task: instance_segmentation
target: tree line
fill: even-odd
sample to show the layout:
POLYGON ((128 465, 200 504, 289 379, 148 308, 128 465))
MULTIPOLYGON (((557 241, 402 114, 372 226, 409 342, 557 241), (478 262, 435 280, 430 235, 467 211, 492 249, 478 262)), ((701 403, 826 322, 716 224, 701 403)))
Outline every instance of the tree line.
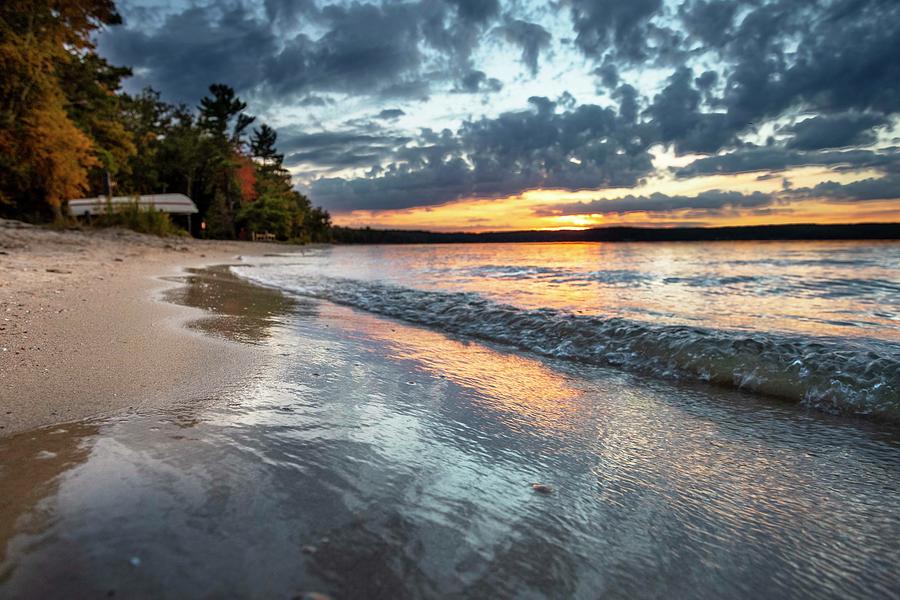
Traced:
POLYGON ((97 29, 122 23, 113 0, 5 0, 0 5, 0 215, 32 221, 64 219, 66 199, 112 194, 184 193, 192 198, 201 213, 194 223, 196 235, 202 222, 208 237, 233 239, 251 231, 274 233, 278 238, 300 241, 329 241, 331 234, 330 216, 294 189, 277 147, 277 131, 245 112, 247 106, 228 85, 214 83, 196 107, 162 101, 160 93, 150 88, 134 95, 123 92, 122 81, 132 74, 130 68, 111 65, 97 53, 91 36, 97 29))
POLYGON ((333 227, 332 234, 333 242, 341 244, 436 244, 459 243, 610 242, 666 242, 798 240, 900 240, 900 228, 897 223, 861 223, 857 224, 795 224, 712 227, 656 228, 623 226, 601 227, 583 230, 536 230, 502 231, 474 233, 468 232, 436 232, 417 230, 388 230, 384 229, 333 227))

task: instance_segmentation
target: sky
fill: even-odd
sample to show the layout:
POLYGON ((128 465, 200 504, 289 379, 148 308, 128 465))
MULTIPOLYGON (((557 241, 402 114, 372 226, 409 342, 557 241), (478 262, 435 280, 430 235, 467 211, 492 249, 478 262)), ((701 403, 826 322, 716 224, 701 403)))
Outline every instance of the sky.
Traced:
POLYGON ((583 228, 608 225, 697 226, 779 223, 900 222, 900 2, 892 0, 440 0, 399 1, 283 0, 250 1, 118 0, 124 24, 100 32, 97 47, 111 62, 134 68, 126 90, 154 87, 169 101, 196 105, 212 82, 234 86, 258 121, 275 127, 296 187, 332 213, 335 224, 444 231, 583 228))

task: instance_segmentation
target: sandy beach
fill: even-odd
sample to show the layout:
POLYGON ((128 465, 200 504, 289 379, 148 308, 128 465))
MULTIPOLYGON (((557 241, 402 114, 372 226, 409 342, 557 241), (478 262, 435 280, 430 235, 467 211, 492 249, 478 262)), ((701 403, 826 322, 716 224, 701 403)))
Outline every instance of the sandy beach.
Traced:
POLYGON ((207 336, 184 327, 185 322, 203 316, 202 310, 163 302, 160 296, 181 284, 166 279, 183 273, 185 268, 236 262, 239 255, 258 255, 284 248, 269 244, 194 240, 189 238, 158 238, 123 230, 79 231, 57 231, 25 225, 15 221, 0 220, 0 437, 43 426, 163 403, 175 396, 207 396, 241 375, 253 357, 253 347, 207 336))

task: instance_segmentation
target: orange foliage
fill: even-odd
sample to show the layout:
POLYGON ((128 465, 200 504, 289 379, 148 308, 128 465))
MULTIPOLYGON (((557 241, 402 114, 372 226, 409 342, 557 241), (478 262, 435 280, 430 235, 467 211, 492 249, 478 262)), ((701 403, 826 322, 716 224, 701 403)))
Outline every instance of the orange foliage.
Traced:
POLYGON ((88 185, 87 170, 98 163, 94 155, 92 141, 72 123, 63 109, 61 99, 51 96, 23 117, 24 130, 23 150, 32 166, 32 176, 40 179, 35 182, 37 188, 41 188, 45 191, 47 203, 58 208, 64 199, 78 197, 83 194, 88 185))
MULTIPOLYGON (((62 85, 60 69, 93 48, 91 34, 104 24, 120 23, 113 0, 2 0, 0 6, 0 138, 0 200, 19 205, 20 210, 33 209, 45 203, 57 210, 65 199, 83 195, 88 185, 88 169, 97 165, 95 141, 77 126, 68 112, 67 88, 62 85)), ((110 133, 120 133, 114 126, 110 133)))
POLYGON ((256 164, 249 158, 240 154, 237 159, 238 167, 236 170, 236 176, 240 189, 243 203, 253 202, 257 197, 256 186, 256 164))

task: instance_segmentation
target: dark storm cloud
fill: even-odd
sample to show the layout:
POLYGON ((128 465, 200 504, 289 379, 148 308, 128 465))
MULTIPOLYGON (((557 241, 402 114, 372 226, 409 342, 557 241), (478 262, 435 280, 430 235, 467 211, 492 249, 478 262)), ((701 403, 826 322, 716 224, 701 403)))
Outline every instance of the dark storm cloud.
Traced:
POLYGON ((288 26, 294 26, 304 17, 317 14, 318 10, 315 0, 265 0, 264 4, 267 19, 271 22, 278 23, 288 26))
POLYGON ((847 150, 813 151, 807 152, 787 149, 779 146, 757 146, 749 145, 730 153, 702 158, 674 171, 677 177, 682 178, 706 175, 723 175, 762 171, 781 171, 789 168, 805 166, 829 166, 839 168, 843 167, 851 169, 880 168, 897 161, 898 149, 868 150, 847 150))
POLYGON ((699 152, 703 153, 714 152, 727 144, 735 134, 728 128, 726 115, 701 111, 702 94, 695 88, 693 71, 687 67, 681 67, 670 77, 666 86, 656 97, 646 112, 658 132, 658 140, 668 144, 673 144, 678 153, 699 152))
POLYGON ((227 81, 238 89, 246 90, 254 88, 264 82, 259 60, 277 53, 278 41, 276 35, 240 6, 220 10, 214 19, 209 9, 193 7, 167 17, 160 28, 150 31, 143 29, 140 22, 131 23, 126 13, 126 27, 111 28, 100 40, 100 50, 115 63, 131 65, 135 68, 141 85, 151 85, 164 91, 171 100, 195 103, 206 94, 211 83, 227 81))
POLYGON ((470 70, 460 77, 456 85, 452 91, 456 93, 491 93, 499 91, 503 88, 502 84, 498 79, 489 77, 483 71, 477 70, 470 70))
POLYGON ((499 0, 447 0, 448 3, 456 7, 459 17, 465 21, 475 23, 483 23, 488 21, 499 14, 500 8, 500 4, 499 0))
POLYGON ((791 190, 790 197, 794 199, 823 199, 835 202, 861 202, 877 200, 896 200, 900 210, 900 173, 890 173, 882 177, 870 178, 845 184, 832 181, 823 182, 813 187, 791 190))
POLYGON ((394 120, 406 114, 402 109, 384 109, 378 113, 377 118, 384 120, 394 120))
POLYGON ((869 161, 869 166, 880 173, 880 176, 872 177, 849 183, 843 184, 833 181, 826 181, 812 187, 788 190, 788 197, 796 199, 823 199, 835 202, 862 202, 876 200, 895 200, 900 211, 900 148, 893 147, 887 149, 869 161))
POLYGON ((618 84, 620 80, 618 69, 613 63, 608 63, 596 68, 593 72, 600 80, 602 86, 611 89, 615 88, 618 84))
POLYGON ((557 216, 603 214, 623 214, 635 212, 648 212, 659 213, 683 211, 687 210, 706 213, 720 212, 727 209, 759 208, 770 205, 775 199, 770 195, 759 192, 748 194, 730 191, 712 190, 694 196, 670 195, 659 193, 643 196, 630 195, 615 199, 600 199, 588 202, 565 203, 547 206, 537 209, 534 213, 540 216, 557 216))
POLYGON ((585 104, 572 111, 558 112, 555 103, 544 97, 530 98, 531 110, 501 114, 498 118, 466 121, 458 131, 422 132, 419 138, 420 145, 397 151, 396 160, 372 177, 355 179, 327 178, 314 181, 309 192, 328 209, 340 211, 359 209, 378 210, 440 204, 467 197, 498 198, 535 188, 585 189, 634 185, 653 168, 641 127, 622 119, 613 109, 585 104))
POLYGON ((537 74, 540 53, 549 46, 552 38, 551 34, 544 28, 537 24, 517 19, 507 19, 504 25, 497 28, 498 32, 504 36, 507 41, 521 48, 521 60, 529 69, 533 76, 537 74))
MULTIPOLYGON (((614 130, 636 136, 644 152, 650 142, 671 145, 677 153, 717 153, 723 149, 738 148, 730 153, 701 159, 677 171, 678 176, 776 170, 808 165, 854 168, 877 167, 886 158, 877 152, 861 150, 835 151, 874 141, 873 128, 887 124, 887 115, 900 111, 898 63, 889 57, 900 52, 900 15, 897 4, 875 0, 799 0, 747 1, 689 0, 668 16, 661 0, 638 0, 634 2, 568 0, 579 49, 600 63, 594 72, 619 104, 614 130), (646 103, 633 85, 619 85, 622 68, 642 60, 665 66, 698 52, 697 47, 720 62, 721 69, 696 72, 688 65, 676 66, 662 88, 646 103), (739 136, 756 130, 761 122, 801 109, 816 116, 781 131, 789 136, 788 142, 760 148, 741 142, 739 136), (683 35, 670 29, 676 21, 681 23, 683 35)), ((590 152, 610 145, 610 131, 580 117, 583 113, 604 121, 590 105, 543 121, 541 115, 550 115, 537 100, 527 127, 508 127, 525 113, 510 113, 493 120, 465 123, 457 133, 459 150, 437 161, 397 164, 367 182, 324 181, 313 187, 327 205, 392 208, 435 203, 471 196, 498 197, 538 186, 577 189, 606 186, 612 178, 635 181, 648 172, 629 163, 618 176, 611 171, 639 153, 590 152), (578 152, 572 152, 566 141, 578 138, 578 152), (434 184, 438 193, 430 194, 427 186, 434 184), (380 200, 366 199, 365 194, 380 196, 380 200)))
POLYGON ((883 115, 860 113, 844 113, 835 115, 820 115, 802 121, 784 130, 794 136, 787 144, 788 148, 806 150, 812 150, 870 145, 876 141, 877 136, 873 128, 886 125, 888 121, 883 115))
MULTIPOLYGON (((788 180, 784 180, 784 192, 778 196, 786 200, 811 200, 816 199, 837 202, 863 202, 877 200, 898 200, 898 209, 900 209, 900 148, 892 147, 878 151, 862 150, 799 152, 778 148, 756 147, 726 155, 701 159, 676 172, 680 176, 689 176, 760 171, 778 171, 793 167, 814 165, 829 166, 835 171, 857 171, 861 169, 872 169, 881 175, 845 184, 833 181, 826 181, 811 187, 793 188, 788 180)), ((760 178, 773 178, 774 174, 768 173, 760 178)))
MULTIPOLYGON (((723 29, 723 35, 707 40, 726 67, 723 94, 712 102, 728 116, 724 124, 734 134, 756 128, 760 120, 777 117, 793 109, 800 109, 827 114, 849 111, 895 113, 900 107, 900 62, 894 58, 900 53, 900 3, 880 0, 836 0, 832 2, 805 0, 779 0, 755 6, 739 23, 732 18, 733 25, 723 29)), ((705 14, 706 19, 724 18, 713 11, 705 14)))
MULTIPOLYGON (((851 111, 896 114, 900 107, 900 2, 889 0, 684 0, 669 16, 661 0, 637 0, 629 3, 615 0, 568 0, 578 48, 602 65, 595 72, 607 87, 615 86, 622 67, 635 63, 674 66, 667 88, 657 97, 651 118, 660 120, 661 141, 674 144, 679 151, 714 151, 730 145, 739 134, 755 130, 762 120, 778 117, 794 109, 830 114, 851 111), (702 54, 718 65, 721 76, 712 70, 690 79, 684 60, 702 54), (674 114, 671 110, 687 111, 685 116, 674 114)), ((811 145, 797 146, 812 150, 811 145)))
POLYGON ((712 47, 723 47, 732 35, 731 31, 738 9, 745 2, 713 0, 691 0, 679 6, 678 13, 688 34, 703 44, 712 47))
POLYGON ((568 0, 576 36, 575 41, 576 45, 589 55, 598 58, 608 51, 621 60, 631 62, 646 60, 652 54, 649 45, 659 28, 650 21, 662 10, 663 4, 662 0, 568 0))
POLYGON ((396 84, 413 84, 411 89, 419 90, 415 84, 421 81, 419 71, 423 58, 418 48, 419 36, 419 5, 388 5, 354 4, 347 7, 332 5, 323 9, 319 21, 329 30, 316 40, 300 34, 288 41, 280 52, 266 58, 264 65, 264 88, 276 97, 283 97, 305 90, 323 90, 348 93, 384 94, 389 86, 395 86, 390 95, 396 96, 396 84))
MULTIPOLYGON (((531 98, 530 109, 464 121, 452 131, 398 134, 378 128, 401 116, 402 111, 375 105, 364 111, 367 116, 327 140, 294 135, 288 163, 309 166, 308 173, 369 169, 366 177, 344 179, 334 176, 310 183, 315 200, 333 209, 394 208, 434 204, 465 197, 501 197, 539 186, 577 189, 634 184, 652 171, 648 147, 662 143, 678 153, 709 154, 674 172, 678 177, 758 171, 773 172, 806 165, 822 165, 836 170, 871 168, 888 173, 897 149, 875 148, 878 133, 897 120, 900 102, 900 1, 880 0, 560 0, 550 12, 537 10, 528 2, 506 0, 420 0, 410 1, 266 0, 261 4, 232 0, 219 7, 188 7, 149 22, 126 10, 126 26, 102 33, 99 47, 112 62, 135 66, 136 85, 155 85, 170 99, 195 104, 213 82, 228 82, 263 110, 283 105, 330 108, 344 94, 392 105, 438 97, 449 105, 487 101, 483 95, 497 92, 501 102, 515 94, 517 82, 492 62, 490 69, 479 63, 481 42, 496 31, 534 77, 564 43, 558 31, 570 26, 574 39, 570 45, 585 57, 584 72, 614 106, 578 105, 572 98, 531 98), (644 89, 637 74, 650 68, 665 70, 661 85, 644 89), (766 147, 747 143, 782 122, 766 147), (532 20, 537 16, 558 18, 548 29, 532 20)), ((892 184, 887 176, 872 181, 873 188, 892 184)))
POLYGON ((294 101, 294 105, 305 107, 322 107, 334 103, 334 101, 326 97, 313 95, 309 95, 294 101))
POLYGON ((390 158, 401 147, 411 141, 412 138, 388 134, 374 127, 371 132, 359 129, 345 131, 310 133, 295 133, 289 129, 283 130, 282 135, 279 139, 279 146, 286 155, 285 164, 290 167, 302 164, 311 164, 322 170, 336 170, 350 168, 366 167, 390 158))
POLYGON ((237 1, 221 7, 192 7, 169 15, 159 27, 148 30, 141 21, 132 23, 126 12, 126 27, 109 29, 100 39, 101 50, 114 62, 133 65, 142 84, 152 84, 177 101, 196 102, 211 82, 225 81, 244 94, 253 93, 274 103, 292 102, 298 97, 319 92, 339 92, 381 97, 425 99, 434 83, 468 78, 460 89, 480 88, 482 92, 500 88, 498 80, 486 77, 483 82, 474 82, 471 54, 499 14, 499 3, 466 0, 423 0, 411 3, 361 3, 317 5, 310 1, 268 0, 264 5, 266 18, 237 1), (302 21, 323 32, 316 36, 285 32, 302 21))

